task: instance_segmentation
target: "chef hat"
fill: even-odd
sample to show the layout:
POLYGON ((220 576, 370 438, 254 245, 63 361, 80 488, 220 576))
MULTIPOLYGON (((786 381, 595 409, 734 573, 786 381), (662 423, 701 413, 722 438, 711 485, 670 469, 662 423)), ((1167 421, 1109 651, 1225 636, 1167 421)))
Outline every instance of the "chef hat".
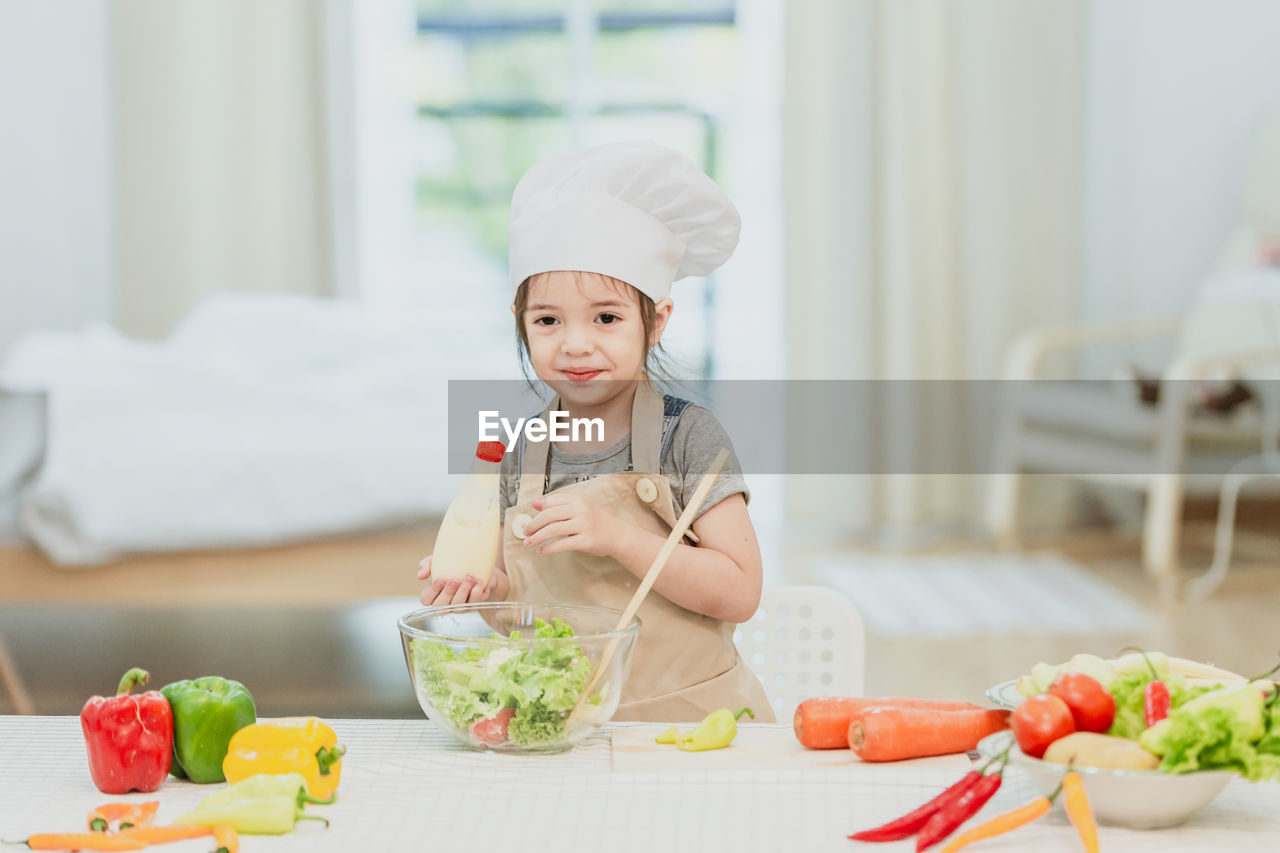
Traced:
POLYGON ((640 141, 604 145, 557 153, 535 164, 519 181, 513 195, 508 233, 510 281, 514 290, 530 275, 555 270, 575 270, 604 274, 626 282, 657 301, 669 295, 671 283, 687 276, 708 274, 730 258, 739 240, 740 216, 727 195, 686 156, 649 142, 640 141))

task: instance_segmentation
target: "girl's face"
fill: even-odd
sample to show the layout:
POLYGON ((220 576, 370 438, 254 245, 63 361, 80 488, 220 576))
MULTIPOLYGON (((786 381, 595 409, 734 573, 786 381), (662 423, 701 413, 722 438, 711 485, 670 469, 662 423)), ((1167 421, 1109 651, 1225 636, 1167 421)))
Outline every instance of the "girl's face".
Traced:
POLYGON ((631 387, 629 383, 641 378, 648 348, 657 344, 673 306, 669 298, 656 304, 651 340, 646 341, 638 291, 621 281, 601 274, 571 271, 554 271, 533 276, 529 282, 523 322, 528 341, 530 361, 537 375, 560 395, 563 402, 579 406, 599 405, 631 387))

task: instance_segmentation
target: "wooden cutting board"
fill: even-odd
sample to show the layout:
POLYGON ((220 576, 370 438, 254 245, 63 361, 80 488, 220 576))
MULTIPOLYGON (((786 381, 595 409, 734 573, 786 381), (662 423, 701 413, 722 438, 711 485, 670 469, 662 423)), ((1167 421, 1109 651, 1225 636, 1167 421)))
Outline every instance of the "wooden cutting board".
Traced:
MULTIPOLYGON (((851 770, 883 768, 889 766, 915 769, 968 771, 971 762, 965 753, 883 764, 863 763, 850 750, 808 750, 797 743, 791 725, 740 724, 737 737, 729 748, 699 752, 682 752, 675 745, 655 743, 655 737, 670 726, 660 724, 612 724, 612 763, 614 771, 724 770, 741 769, 798 769, 820 767, 836 767, 851 770)), ((681 731, 691 730, 694 724, 679 725, 681 731)))

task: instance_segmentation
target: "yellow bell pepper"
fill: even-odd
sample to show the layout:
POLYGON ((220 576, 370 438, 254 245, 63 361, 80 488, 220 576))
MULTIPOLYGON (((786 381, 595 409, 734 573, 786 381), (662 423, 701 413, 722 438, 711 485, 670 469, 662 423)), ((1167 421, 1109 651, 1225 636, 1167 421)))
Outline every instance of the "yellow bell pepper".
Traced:
POLYGON ((328 799, 336 790, 340 781, 341 759, 346 747, 338 744, 335 732, 317 717, 294 717, 263 720, 238 730, 231 739, 223 765, 223 771, 228 783, 234 783, 258 774, 300 773, 306 781, 308 795, 318 799, 328 799))

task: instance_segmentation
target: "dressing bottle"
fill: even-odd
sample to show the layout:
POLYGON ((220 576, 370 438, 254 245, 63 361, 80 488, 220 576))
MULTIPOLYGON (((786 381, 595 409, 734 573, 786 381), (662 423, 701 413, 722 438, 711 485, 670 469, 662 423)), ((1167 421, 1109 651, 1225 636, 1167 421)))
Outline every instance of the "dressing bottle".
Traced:
POLYGON ((433 578, 461 580, 469 574, 481 585, 487 583, 497 558, 500 537, 499 504, 499 466, 505 449, 501 441, 480 442, 470 469, 460 489, 450 504, 439 529, 432 555, 431 573, 433 578))

